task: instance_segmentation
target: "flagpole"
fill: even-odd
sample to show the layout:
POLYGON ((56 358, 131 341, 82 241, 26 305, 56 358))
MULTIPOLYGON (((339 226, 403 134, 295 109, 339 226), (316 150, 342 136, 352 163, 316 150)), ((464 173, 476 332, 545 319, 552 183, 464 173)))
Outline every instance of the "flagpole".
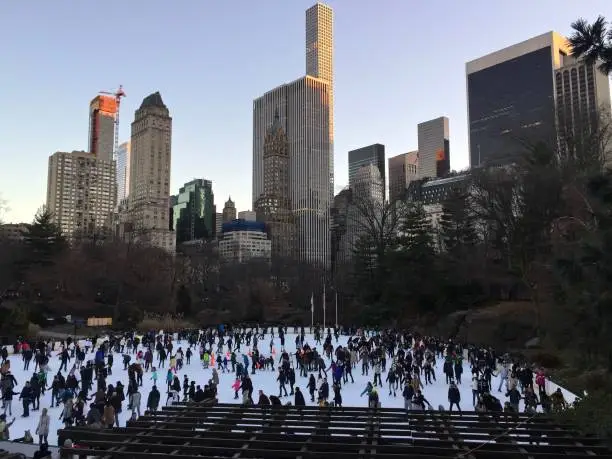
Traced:
POLYGON ((325 298, 326 300, 325 293, 325 284, 324 282, 323 289, 323 330, 325 333, 326 321, 326 303, 325 298))
POLYGON ((314 292, 312 292, 311 295, 311 333, 313 333, 314 325, 314 292))
POLYGON ((338 326, 338 298, 337 291, 335 291, 335 323, 336 329, 338 326))

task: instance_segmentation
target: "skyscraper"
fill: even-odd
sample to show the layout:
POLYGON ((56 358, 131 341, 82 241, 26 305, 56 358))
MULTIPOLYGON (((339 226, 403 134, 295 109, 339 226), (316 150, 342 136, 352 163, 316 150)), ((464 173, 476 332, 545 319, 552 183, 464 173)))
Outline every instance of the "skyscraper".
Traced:
POLYGON ((446 117, 441 117, 418 124, 418 174, 419 178, 429 178, 442 177, 450 173, 449 129, 449 119, 446 117))
POLYGON ((228 223, 236 219, 237 215, 235 204, 231 199, 231 195, 229 198, 226 202, 222 211, 222 222, 224 223, 228 223))
POLYGON ((116 202, 116 172, 113 161, 109 159, 100 159, 91 153, 81 151, 57 152, 49 157, 46 206, 53 216, 54 221, 58 226, 63 234, 70 239, 74 238, 89 237, 106 231, 116 202))
POLYGON ((278 112, 276 112, 274 122, 267 131, 264 143, 263 170, 264 174, 264 190, 255 204, 256 212, 259 220, 265 222, 272 246, 272 259, 291 258, 295 256, 295 249, 296 227, 289 194, 289 160, 287 136, 280 122, 278 112))
POLYGON ((146 96, 136 112, 134 121, 131 125, 131 145, 129 207, 130 219, 132 226, 132 237, 157 247, 163 248, 170 252, 175 250, 175 234, 170 231, 169 214, 172 120, 159 92, 146 96))
POLYGON ((214 197, 211 180, 195 179, 186 183, 181 187, 172 211, 174 222, 172 227, 176 234, 177 244, 200 239, 213 237, 215 230, 215 220, 214 197))
POLYGON ((383 188, 383 197, 386 189, 386 178, 385 149, 384 145, 376 143, 372 145, 349 151, 348 156, 348 167, 349 187, 353 187, 355 177, 359 169, 363 166, 371 164, 375 165, 378 168, 383 188))
MULTIPOLYGON (((555 71, 558 133, 559 137, 559 146, 562 152, 566 154, 588 142, 592 134, 602 128, 602 122, 606 123, 611 110, 610 87, 608 77, 597 69, 595 64, 588 64, 583 60, 576 60, 570 57, 564 65, 555 71)), ((605 158, 606 164, 610 165, 612 158, 605 158)))
POLYGON ((266 132, 273 123, 278 110, 279 122, 287 137, 289 160, 289 193, 297 227, 296 256, 305 261, 329 264, 330 244, 330 207, 333 196, 333 92, 332 88, 333 72, 333 16, 331 8, 319 3, 306 11, 306 67, 307 75, 287 84, 281 85, 253 101, 253 205, 264 191, 263 155, 266 132))
POLYGON ((89 139, 88 144, 89 152, 103 160, 109 160, 113 159, 114 140, 115 132, 115 121, 117 113, 117 103, 114 96, 98 95, 90 102, 89 117, 89 139))
POLYGON ((563 64, 570 52, 565 38, 552 31, 466 63, 470 160, 470 166, 475 167, 482 164, 501 165, 513 162, 525 151, 524 142, 533 143, 543 141, 553 145, 556 141, 555 110, 555 87, 554 70, 563 64))
POLYGON ((411 151, 413 152, 404 153, 388 159, 389 173, 389 200, 393 202, 404 198, 406 189, 410 183, 412 181, 418 178, 418 173, 417 169, 418 165, 418 151, 411 151))
POLYGON ((130 154, 131 150, 129 140, 119 145, 116 163, 117 174, 116 172, 117 180, 117 202, 119 203, 129 195, 130 181, 130 154))

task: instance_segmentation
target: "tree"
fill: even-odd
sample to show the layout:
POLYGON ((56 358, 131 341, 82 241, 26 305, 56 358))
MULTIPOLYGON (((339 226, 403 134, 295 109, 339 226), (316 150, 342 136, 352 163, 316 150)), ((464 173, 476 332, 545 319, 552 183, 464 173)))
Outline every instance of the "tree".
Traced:
POLYGON ((605 18, 601 15, 591 24, 581 18, 571 24, 573 32, 569 39, 569 43, 572 49, 572 54, 577 57, 583 57, 588 64, 594 64, 600 62, 598 66, 599 70, 606 75, 612 74, 612 28, 608 29, 608 24, 605 18))
POLYGON ((54 222, 52 213, 43 206, 36 214, 32 223, 27 225, 23 235, 23 240, 27 258, 26 262, 30 265, 48 266, 53 263, 55 256, 67 248, 67 242, 60 230, 54 222))
POLYGON ((471 209, 469 199, 469 191, 463 190, 455 190, 451 194, 444 202, 442 206, 442 214, 440 218, 440 249, 452 256, 456 258, 462 257, 467 252, 471 252, 478 241, 478 237, 476 227, 476 219, 471 209))

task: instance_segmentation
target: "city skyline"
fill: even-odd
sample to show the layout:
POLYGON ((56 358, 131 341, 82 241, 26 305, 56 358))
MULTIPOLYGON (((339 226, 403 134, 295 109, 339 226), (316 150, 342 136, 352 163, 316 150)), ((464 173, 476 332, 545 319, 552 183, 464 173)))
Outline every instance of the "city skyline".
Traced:
MULTIPOLYGON (((257 6, 241 2, 206 9, 194 3, 176 11, 157 1, 149 13, 121 2, 122 20, 132 21, 129 36, 119 37, 118 65, 99 66, 99 56, 73 36, 93 26, 94 7, 60 2, 42 6, 33 16, 20 4, 7 5, 0 21, 0 37, 13 44, 5 59, 20 62, 20 66, 10 66, 0 77, 0 84, 6 89, 5 108, 0 114, 0 123, 6 131, 0 151, 5 162, 0 170, 0 194, 11 208, 3 218, 9 222, 30 221, 36 209, 45 202, 47 157, 55 151, 87 150, 84 134, 88 128, 88 103, 99 90, 109 90, 123 84, 129 96, 122 102, 121 142, 129 140, 129 127, 134 110, 146 95, 159 90, 175 118, 171 194, 196 175, 213 181, 216 195, 222 198, 231 194, 239 210, 252 208, 251 186, 245 178, 251 175, 252 140, 252 99, 270 88, 303 73, 304 13, 314 2, 301 0, 289 3, 277 1, 257 6), (31 113, 35 103, 53 98, 61 101, 31 136, 31 113), (152 25, 174 20, 182 27, 169 29, 172 37, 145 44, 139 39, 152 25), (194 38, 203 44, 229 28, 237 41, 225 40, 218 50, 190 46, 194 38), (183 49, 202 53, 202 68, 195 66, 183 49), (96 72, 87 72, 87 78, 74 68, 96 65, 96 72), (147 58, 160 46, 165 55, 159 60, 147 58), (17 27, 27 15, 29 22, 27 27, 17 27), (218 65, 219 72, 207 72, 210 65, 218 65), (196 75, 190 81, 176 73, 196 75), (238 17, 235 13, 237 5, 245 6, 238 17), (49 24, 58 32, 49 37, 49 24), (232 91, 215 91, 221 85, 232 91)), ((477 2, 472 6, 478 13, 457 22, 458 7, 422 6, 417 11, 425 23, 436 20, 445 32, 426 49, 406 52, 406 45, 424 32, 418 26, 409 31, 399 29, 403 13, 415 10, 398 1, 382 9, 369 2, 327 2, 335 11, 334 85, 335 113, 335 192, 347 184, 347 151, 378 142, 386 146, 387 158, 417 148, 415 126, 421 121, 445 114, 451 120, 452 169, 462 169, 468 166, 467 116, 464 63, 553 29, 567 35, 572 21, 582 16, 589 19, 604 11, 606 3, 594 1, 585 6, 571 5, 551 16, 552 1, 529 7, 530 17, 523 16, 516 2, 497 5, 495 13, 505 18, 504 24, 484 25, 485 3, 477 2), (425 56, 441 55, 444 48, 444 72, 434 71, 434 57, 428 61, 425 56), (478 23, 478 34, 471 36, 466 31, 478 23), (355 23, 374 25, 369 29, 353 27, 355 23), (456 45, 449 37, 462 36, 456 45)), ((115 47, 109 44, 109 62, 115 47)))

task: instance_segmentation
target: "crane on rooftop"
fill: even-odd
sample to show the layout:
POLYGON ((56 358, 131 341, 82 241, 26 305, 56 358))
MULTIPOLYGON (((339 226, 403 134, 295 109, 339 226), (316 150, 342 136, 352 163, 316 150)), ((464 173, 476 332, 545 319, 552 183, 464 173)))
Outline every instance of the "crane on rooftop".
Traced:
POLYGON ((113 159, 117 162, 117 158, 119 143, 119 119, 121 98, 126 97, 124 90, 121 84, 118 89, 114 91, 99 91, 99 94, 109 95, 114 96, 116 103, 115 125, 114 128, 114 142, 113 159))

